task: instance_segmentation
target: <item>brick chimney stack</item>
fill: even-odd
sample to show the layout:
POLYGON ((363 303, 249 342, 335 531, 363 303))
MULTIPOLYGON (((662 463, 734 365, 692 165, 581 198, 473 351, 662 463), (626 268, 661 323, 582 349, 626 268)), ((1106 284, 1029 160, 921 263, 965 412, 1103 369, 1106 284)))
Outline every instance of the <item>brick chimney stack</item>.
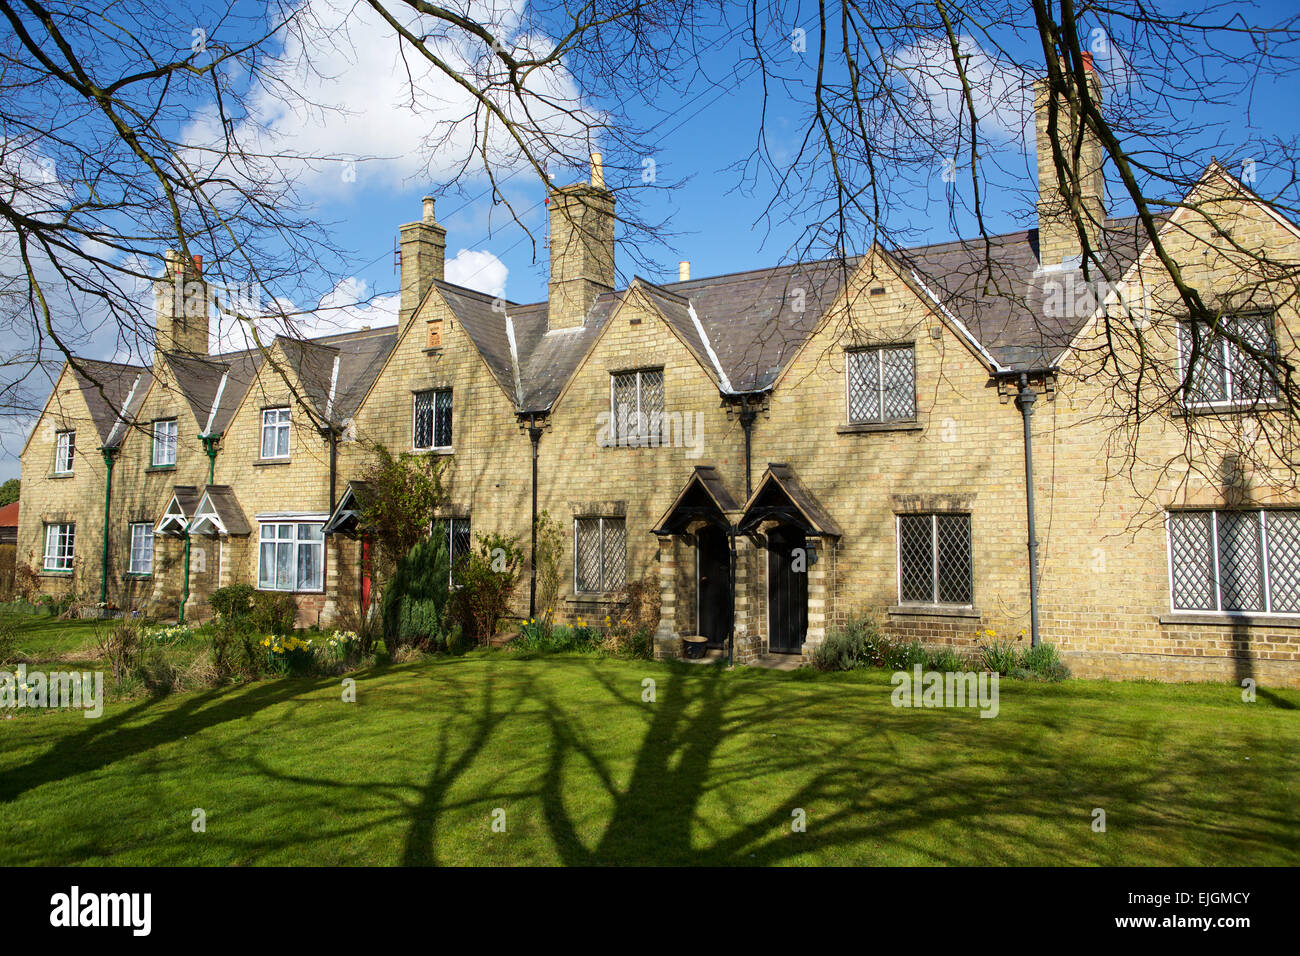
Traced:
POLYGON ((549 201, 550 229, 550 271, 548 323, 550 330, 581 327, 594 300, 602 292, 612 291, 615 279, 614 256, 615 198, 605 186, 601 154, 592 153, 590 183, 580 183, 552 190, 549 201))
POLYGON ((435 197, 425 196, 422 201, 422 217, 420 221, 405 224, 400 227, 400 284, 399 327, 405 325, 434 281, 444 280, 446 239, 446 229, 435 221, 435 197))
MULTIPOLYGON (((1050 92, 1046 78, 1036 82, 1034 103, 1039 196, 1037 204, 1040 266, 1047 268, 1082 255, 1076 219, 1070 208, 1077 202, 1091 249, 1098 250, 1105 220, 1104 153, 1096 134, 1085 127, 1077 165, 1074 161, 1074 143, 1080 128, 1080 110, 1078 94, 1073 74, 1065 73, 1066 89, 1057 95, 1056 138, 1066 169, 1064 195, 1048 132, 1050 92)), ((1101 85, 1090 54, 1085 52, 1083 58, 1090 99, 1099 104, 1102 96, 1101 85)))
POLYGON ((207 285, 202 276, 202 259, 198 255, 188 260, 179 252, 170 249, 164 254, 165 267, 164 276, 155 282, 155 352, 175 352, 205 356, 209 353, 209 318, 207 285))

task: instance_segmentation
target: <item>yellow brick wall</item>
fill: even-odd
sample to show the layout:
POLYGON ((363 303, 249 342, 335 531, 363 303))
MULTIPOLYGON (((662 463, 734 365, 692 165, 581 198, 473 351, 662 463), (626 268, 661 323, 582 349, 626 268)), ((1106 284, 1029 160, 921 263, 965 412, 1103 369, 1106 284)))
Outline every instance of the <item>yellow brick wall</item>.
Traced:
MULTIPOLYGON (((768 462, 787 462, 844 532, 833 552, 824 558, 830 623, 841 621, 850 610, 871 609, 891 633, 920 637, 928 642, 970 641, 979 626, 1015 634, 1029 622, 1021 421, 1016 409, 1000 404, 986 368, 954 331, 939 321, 923 299, 886 264, 872 257, 863 263, 834 308, 778 382, 768 405, 754 426, 754 482, 768 462), (954 618, 941 614, 905 614, 891 612, 898 604, 898 565, 895 515, 909 511, 962 511, 971 513, 975 613, 954 618), (846 347, 911 343, 915 347, 917 418, 916 426, 849 431, 845 373, 846 347)), ((766 563, 760 560, 755 575, 756 627, 766 628, 766 563)))
MULTIPOLYGON (((565 544, 561 580, 562 614, 598 622, 615 610, 615 595, 578 595, 574 589, 574 517, 579 514, 624 511, 627 534, 627 581, 657 582, 657 544, 651 530, 674 500, 696 465, 712 464, 719 468, 734 496, 743 497, 743 434, 738 421, 726 411, 713 377, 640 293, 633 293, 614 314, 554 408, 540 452, 539 510, 547 510, 563 531, 565 544), (691 437, 698 435, 698 447, 598 447, 599 430, 610 411, 610 373, 659 367, 664 370, 665 414, 691 415, 691 437)), ((683 573, 693 575, 694 561, 683 573)), ((694 612, 679 605, 680 613, 694 612)))
MULTIPOLYGON (((1132 654, 1144 654, 1147 666, 1176 678, 1193 672, 1216 679, 1239 679, 1253 673, 1297 683, 1300 631, 1280 621, 1250 625, 1237 621, 1198 623, 1171 615, 1165 509, 1182 505, 1217 507, 1258 504, 1300 505, 1293 478, 1279 459, 1290 447, 1286 414, 1240 415, 1185 419, 1179 402, 1164 403, 1178 388, 1176 319, 1185 312, 1154 260, 1146 260, 1129 285, 1147 290, 1140 338, 1149 352, 1138 410, 1143 424, 1135 439, 1127 403, 1133 389, 1102 364, 1103 325, 1088 329, 1063 367, 1058 399, 1040 409, 1036 432, 1043 555, 1042 592, 1044 636, 1071 653, 1079 673, 1133 674, 1132 654), (1237 479, 1225 480, 1225 459, 1240 453, 1260 465, 1237 479), (1265 661, 1292 662, 1288 671, 1265 661)), ((1258 283, 1257 305, 1278 292, 1273 280, 1260 273, 1251 256, 1263 250, 1277 263, 1300 262, 1300 241, 1291 230, 1213 184, 1191 199, 1203 212, 1184 212, 1165 240, 1188 281, 1211 303, 1232 304, 1233 293, 1258 283), (1237 254, 1215 231, 1224 228, 1244 250, 1237 254)), ((1292 352, 1300 324, 1293 301, 1277 296, 1275 333, 1281 350, 1292 352)), ((1136 334, 1118 321, 1111 326, 1133 364, 1127 381, 1134 382, 1136 334)))
POLYGON ((103 539, 103 511, 105 466, 100 452, 101 440, 72 371, 65 366, 21 456, 22 491, 16 561, 40 571, 43 592, 61 595, 69 590, 98 599, 103 539), (45 523, 75 522, 74 567, 72 575, 43 573, 45 523), (74 469, 71 476, 54 475, 56 432, 68 429, 76 430, 74 469))

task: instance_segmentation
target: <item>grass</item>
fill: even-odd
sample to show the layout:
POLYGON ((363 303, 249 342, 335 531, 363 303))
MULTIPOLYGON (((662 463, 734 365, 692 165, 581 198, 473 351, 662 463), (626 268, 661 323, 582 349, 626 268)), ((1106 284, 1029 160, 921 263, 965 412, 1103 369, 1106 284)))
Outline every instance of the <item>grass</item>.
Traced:
POLYGON ((339 679, 288 679, 111 705, 98 721, 67 712, 22 712, 0 725, 0 864, 344 865, 349 864, 1291 864, 1298 850, 1295 740, 1300 692, 1267 692, 1248 705, 1234 686, 1132 684, 1074 681, 1053 685, 1002 681, 1000 716, 981 720, 975 711, 892 708, 888 675, 878 671, 823 675, 559 656, 527 660, 497 651, 374 669, 357 674, 357 703, 343 703, 339 679), (1093 808, 1107 811, 1107 832, 1092 832, 1093 808), (795 809, 806 812, 806 833, 791 832, 795 809), (206 812, 206 833, 190 828, 195 808, 206 812), (642 701, 644 679, 656 681, 655 702, 642 701), (505 833, 491 829, 497 809, 505 811, 505 833))
POLYGON ((48 612, 18 613, 0 607, 0 626, 11 625, 17 632, 17 648, 22 657, 29 662, 89 660, 82 652, 94 646, 96 625, 102 622, 91 619, 61 620, 48 612))

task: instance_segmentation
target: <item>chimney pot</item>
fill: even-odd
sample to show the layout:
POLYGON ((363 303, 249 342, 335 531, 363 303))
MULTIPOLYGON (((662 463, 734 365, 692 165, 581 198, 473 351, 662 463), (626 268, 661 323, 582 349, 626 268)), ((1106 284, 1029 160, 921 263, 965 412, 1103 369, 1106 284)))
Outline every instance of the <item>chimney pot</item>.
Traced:
POLYGON ((592 152, 590 155, 590 181, 592 186, 598 188, 604 188, 605 184, 603 168, 603 161, 602 154, 598 152, 592 152))
POLYGON ((425 196, 422 200, 422 221, 425 223, 432 223, 436 222, 435 213, 435 197, 431 196, 425 196))
POLYGON ((196 273, 201 274, 202 272, 203 259, 202 255, 194 255, 192 257, 196 273))
POLYGON ((684 282, 690 280, 690 261, 684 260, 679 262, 679 281, 684 282))

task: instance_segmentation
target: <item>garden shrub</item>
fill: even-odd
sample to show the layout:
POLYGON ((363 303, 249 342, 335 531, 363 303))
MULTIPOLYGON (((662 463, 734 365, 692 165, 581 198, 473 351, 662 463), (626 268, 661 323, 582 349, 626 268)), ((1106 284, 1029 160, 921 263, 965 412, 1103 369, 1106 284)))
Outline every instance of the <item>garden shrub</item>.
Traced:
POLYGON ((218 617, 228 623, 239 623, 247 620, 252 611, 254 601, 258 593, 251 584, 235 584, 217 589, 209 598, 209 603, 218 617))
POLYGON ((861 634, 843 627, 837 626, 829 629, 824 639, 814 650, 812 662, 814 668, 821 671, 845 671, 854 669, 864 664, 865 649, 861 634))
POLYGON ((462 636, 473 644, 486 645, 494 635, 499 621, 505 616, 523 561, 523 553, 516 538, 498 534, 478 535, 478 546, 458 560, 455 569, 458 586, 451 598, 452 612, 461 629, 462 636))
POLYGON ((95 628, 96 644, 100 657, 106 662, 117 687, 121 688, 129 676, 133 676, 138 662, 141 643, 141 629, 139 623, 128 618, 97 624, 95 628))
POLYGON ((603 643, 606 652, 617 657, 644 659, 653 657, 653 634, 659 622, 660 612, 660 595, 657 582, 650 580, 633 581, 625 587, 627 599, 615 620, 608 615, 605 620, 606 628, 603 643))
POLYGON ((536 597, 538 604, 538 617, 548 623, 552 621, 562 578, 562 560, 564 544, 563 532, 557 522, 552 519, 547 511, 542 511, 536 518, 536 550, 535 554, 537 585, 536 597))
POLYGON ((447 638, 445 623, 449 591, 449 562, 446 535, 436 534, 419 542, 397 562, 392 576, 385 586, 382 598, 383 633, 387 650, 394 656, 399 648, 412 647, 422 650, 444 650, 447 638))
POLYGON ((254 630, 266 634, 281 636, 289 634, 293 631, 297 613, 297 606, 292 596, 286 593, 267 591, 255 591, 247 622, 254 630))

